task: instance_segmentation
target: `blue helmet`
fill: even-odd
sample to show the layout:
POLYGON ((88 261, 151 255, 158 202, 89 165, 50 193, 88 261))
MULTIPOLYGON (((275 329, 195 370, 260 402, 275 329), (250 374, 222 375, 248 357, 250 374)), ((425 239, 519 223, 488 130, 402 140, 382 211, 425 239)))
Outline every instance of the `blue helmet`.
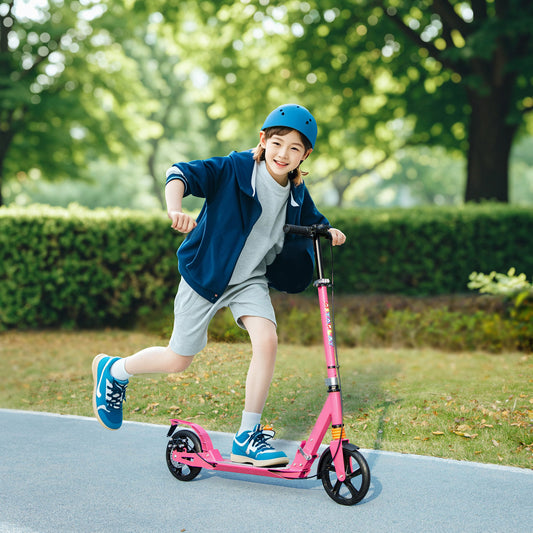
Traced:
POLYGON ((313 116, 305 107, 295 104, 286 104, 280 106, 271 112, 266 119, 261 129, 262 130, 267 128, 279 126, 291 128, 298 131, 306 137, 314 149, 317 135, 317 127, 316 122, 313 116))

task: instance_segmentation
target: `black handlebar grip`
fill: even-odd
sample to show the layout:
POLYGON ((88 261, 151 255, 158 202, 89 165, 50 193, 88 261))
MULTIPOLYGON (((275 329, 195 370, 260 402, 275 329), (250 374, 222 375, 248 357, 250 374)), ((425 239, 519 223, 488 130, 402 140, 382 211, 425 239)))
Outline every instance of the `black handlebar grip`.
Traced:
POLYGON ((331 235, 328 230, 330 229, 329 226, 322 224, 317 224, 309 226, 301 226, 297 225, 285 224, 283 228, 283 232, 292 234, 301 235, 307 237, 312 238, 317 235, 322 236, 328 239, 331 239, 331 235))
POLYGON ((308 237, 312 237, 313 235, 311 226, 301 226, 297 225, 285 224, 283 228, 284 233, 289 233, 298 235, 302 235, 308 237))

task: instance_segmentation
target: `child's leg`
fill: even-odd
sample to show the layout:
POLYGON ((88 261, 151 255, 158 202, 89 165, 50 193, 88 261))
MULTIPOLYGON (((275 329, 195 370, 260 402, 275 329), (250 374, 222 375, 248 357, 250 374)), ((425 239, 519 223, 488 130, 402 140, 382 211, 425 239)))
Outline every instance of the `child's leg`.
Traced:
POLYGON ((185 370, 192 363, 193 356, 182 356, 177 354, 169 347, 153 347, 144 349, 127 358, 111 357, 102 353, 94 358, 92 368, 94 382, 93 399, 93 409, 96 417, 104 427, 114 430, 120 428, 122 424, 122 404, 126 396, 126 389, 129 378, 136 374, 145 373, 173 373, 185 370))
POLYGON ((276 327, 274 323, 268 319, 254 316, 244 316, 240 318, 249 333, 252 345, 252 357, 247 375, 245 401, 245 412, 262 413, 268 394, 274 372, 277 349, 277 338, 276 327))
POLYGON ((126 358, 112 357, 102 354, 95 357, 92 367, 94 383, 93 398, 93 409, 98 420, 109 429, 118 429, 122 424, 122 404, 125 398, 129 378, 136 374, 157 373, 175 373, 183 371, 191 364, 194 355, 203 349, 207 341, 207 330, 209 321, 216 310, 214 305, 197 294, 182 279, 175 301, 174 329, 168 347, 157 346, 144 349, 126 358))
POLYGON ((165 347, 158 346, 144 349, 124 359, 124 368, 126 372, 132 375, 138 374, 159 373, 175 373, 183 371, 188 368, 193 359, 193 356, 183 356, 176 353, 169 347, 165 347))
POLYGON ((246 383, 245 410, 243 414, 241 429, 234 439, 232 447, 231 460, 240 463, 250 463, 256 466, 283 466, 289 462, 287 455, 282 451, 277 450, 267 442, 275 433, 264 430, 260 426, 244 429, 245 422, 256 417, 255 423, 259 420, 267 398, 274 371, 277 348, 277 336, 275 324, 269 319, 253 316, 243 316, 240 320, 248 331, 252 344, 252 358, 249 368, 246 383))

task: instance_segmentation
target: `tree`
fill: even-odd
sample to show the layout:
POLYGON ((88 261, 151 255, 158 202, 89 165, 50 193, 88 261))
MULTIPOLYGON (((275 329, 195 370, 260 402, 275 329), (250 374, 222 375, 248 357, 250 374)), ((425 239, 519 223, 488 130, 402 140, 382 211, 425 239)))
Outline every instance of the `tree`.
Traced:
POLYGON ((488 199, 508 202, 508 178, 509 160, 513 142, 526 114, 533 110, 533 100, 531 92, 533 41, 533 4, 527 0, 474 0, 470 2, 435 0, 430 2, 380 2, 387 15, 407 38, 442 66, 440 73, 450 72, 450 80, 463 93, 457 95, 468 102, 470 113, 464 125, 468 132, 468 151, 466 201, 488 199), (429 31, 434 27, 433 37, 429 31))
MULTIPOLYGON (((267 110, 281 101, 294 99, 312 108, 319 122, 320 171, 325 174, 338 174, 342 182, 347 171, 356 177, 407 144, 440 145, 465 154, 467 158, 467 181, 465 201, 489 199, 508 202, 508 171, 510 150, 525 117, 533 108, 531 81, 533 74, 533 4, 528 0, 389 0, 347 0, 341 4, 334 0, 312 0, 275 5, 267 0, 247 0, 236 2, 203 2, 197 7, 189 2, 186 14, 195 21, 181 32, 184 43, 212 77, 212 112, 222 119, 222 135, 232 135, 231 124, 257 123, 267 110)), ((155 3, 171 19, 173 2, 155 3)))
POLYGON ((137 111, 142 102, 146 104, 147 99, 136 73, 137 65, 123 54, 118 41, 128 36, 128 25, 134 25, 134 13, 128 13, 122 2, 98 0, 64 4, 63 0, 52 0, 42 3, 27 3, 20 0, 0 3, 0 206, 2 202, 1 190, 6 178, 27 180, 30 170, 49 179, 82 177, 88 160, 102 155, 118 157, 124 148, 135 146, 134 133, 143 127, 143 118, 137 111))

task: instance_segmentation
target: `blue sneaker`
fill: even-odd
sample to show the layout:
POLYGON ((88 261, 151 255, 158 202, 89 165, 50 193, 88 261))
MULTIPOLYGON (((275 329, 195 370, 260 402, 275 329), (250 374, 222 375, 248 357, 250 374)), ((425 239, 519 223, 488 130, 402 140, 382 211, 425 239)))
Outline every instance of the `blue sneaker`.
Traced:
POLYGON ((282 466, 287 464, 289 460, 286 454, 280 451, 276 451, 267 441, 273 437, 275 433, 268 428, 266 429, 258 423, 252 431, 245 431, 236 435, 233 441, 231 460, 237 463, 248 463, 259 467, 282 466))
POLYGON ((120 357, 111 357, 104 354, 100 354, 94 358, 92 365, 92 370, 94 382, 93 401, 93 410, 96 417, 101 424, 108 429, 115 430, 121 427, 123 418, 122 405, 126 398, 125 395, 128 381, 122 381, 114 379, 110 373, 111 367, 120 357))

